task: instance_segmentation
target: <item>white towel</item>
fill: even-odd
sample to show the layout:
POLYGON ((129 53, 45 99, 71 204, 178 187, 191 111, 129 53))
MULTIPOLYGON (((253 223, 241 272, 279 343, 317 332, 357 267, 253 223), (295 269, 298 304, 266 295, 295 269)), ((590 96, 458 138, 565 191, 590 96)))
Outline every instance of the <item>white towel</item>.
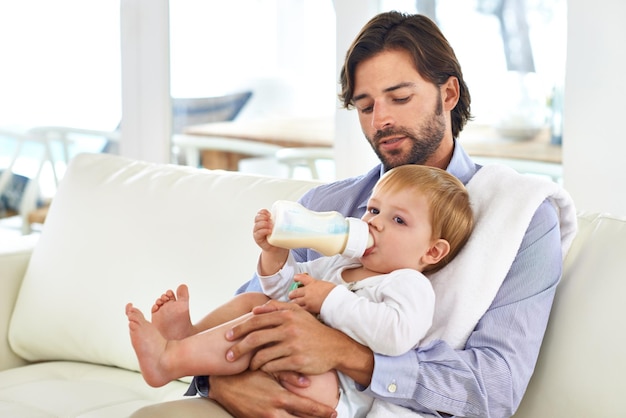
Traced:
POLYGON ((420 345, 438 339, 443 339, 455 348, 462 348, 479 320, 491 304, 513 262, 533 215, 542 202, 547 199, 551 201, 559 213, 562 244, 562 253, 564 258, 576 233, 577 227, 576 212, 570 195, 560 186, 548 180, 518 173, 509 167, 494 164, 485 166, 476 173, 467 186, 475 218, 474 230, 466 245, 450 264, 432 275, 431 279, 436 295, 435 315, 432 327, 420 345))

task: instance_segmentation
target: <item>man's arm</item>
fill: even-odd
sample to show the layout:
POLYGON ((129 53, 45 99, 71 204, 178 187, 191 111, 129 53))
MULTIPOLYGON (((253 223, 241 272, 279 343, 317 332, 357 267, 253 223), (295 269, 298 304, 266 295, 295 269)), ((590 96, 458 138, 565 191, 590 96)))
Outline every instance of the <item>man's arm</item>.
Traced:
POLYGON ((229 376, 213 376, 205 379, 210 380, 210 389, 207 396, 216 401, 235 417, 286 416, 311 417, 336 417, 336 413, 331 407, 297 395, 284 388, 271 376, 261 371, 247 371, 237 375, 229 376))
POLYGON ((548 202, 544 202, 536 213, 529 227, 514 263, 492 304, 468 339, 465 349, 456 351, 442 341, 436 341, 431 344, 399 357, 375 356, 375 366, 371 384, 367 390, 374 396, 424 412, 439 411, 458 416, 501 417, 512 415, 519 405, 533 371, 544 334, 562 267, 560 232, 555 211, 548 202))

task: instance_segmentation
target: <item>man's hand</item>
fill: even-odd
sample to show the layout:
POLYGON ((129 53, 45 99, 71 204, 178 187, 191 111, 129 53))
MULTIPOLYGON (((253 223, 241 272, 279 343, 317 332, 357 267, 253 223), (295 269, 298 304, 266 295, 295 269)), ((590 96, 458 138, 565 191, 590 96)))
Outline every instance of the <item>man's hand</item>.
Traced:
POLYGON ((234 360, 250 352, 254 352, 250 365, 251 370, 260 369, 268 373, 291 371, 303 374, 320 374, 335 369, 347 375, 361 385, 368 386, 371 379, 374 363, 372 351, 348 337, 344 334, 321 323, 313 316, 296 304, 272 301, 253 310, 254 315, 231 329, 225 337, 231 341, 242 339, 232 347, 227 354, 228 360, 234 360))
MULTIPOLYGON (((261 371, 247 371, 238 375, 230 376, 210 376, 210 386, 209 397, 216 401, 236 417, 336 417, 336 411, 328 406, 300 396, 293 393, 284 388, 271 376, 261 371)), ((298 382, 296 378, 289 382, 306 388, 306 383, 298 382)))

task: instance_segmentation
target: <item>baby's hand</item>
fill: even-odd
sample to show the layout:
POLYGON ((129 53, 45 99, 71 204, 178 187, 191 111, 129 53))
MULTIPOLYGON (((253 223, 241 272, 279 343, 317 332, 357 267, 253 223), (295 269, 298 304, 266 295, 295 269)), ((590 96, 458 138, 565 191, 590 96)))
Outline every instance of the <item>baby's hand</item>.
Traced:
POLYGON ((273 229, 273 225, 270 212, 266 209, 260 209, 254 219, 253 237, 258 246, 263 250, 270 250, 274 247, 267 241, 267 237, 271 234, 273 229))
POLYGON ((292 302, 294 302, 308 311, 313 314, 319 314, 323 303, 328 294, 333 290, 336 285, 332 283, 315 279, 305 274, 298 274, 294 276, 294 281, 301 283, 301 286, 291 291, 288 295, 292 302))
POLYGON ((264 276, 271 275, 276 273, 284 266, 289 254, 289 250, 275 246, 269 243, 268 238, 273 229, 273 224, 270 212, 266 209, 262 209, 256 214, 253 232, 254 240, 261 249, 261 253, 257 267, 257 274, 264 276))

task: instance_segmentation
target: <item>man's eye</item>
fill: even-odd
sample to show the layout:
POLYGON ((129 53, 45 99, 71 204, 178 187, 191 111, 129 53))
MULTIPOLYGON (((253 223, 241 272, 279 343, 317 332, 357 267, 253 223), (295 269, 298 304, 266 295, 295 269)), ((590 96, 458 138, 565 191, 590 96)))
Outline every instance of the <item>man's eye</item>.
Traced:
POLYGON ((408 97, 396 98, 395 97, 394 102, 399 103, 404 103, 409 101, 411 97, 412 96, 406 96, 408 97))
POLYGON ((367 107, 363 107, 359 108, 359 112, 365 114, 371 113, 373 109, 373 106, 365 106, 367 107))

